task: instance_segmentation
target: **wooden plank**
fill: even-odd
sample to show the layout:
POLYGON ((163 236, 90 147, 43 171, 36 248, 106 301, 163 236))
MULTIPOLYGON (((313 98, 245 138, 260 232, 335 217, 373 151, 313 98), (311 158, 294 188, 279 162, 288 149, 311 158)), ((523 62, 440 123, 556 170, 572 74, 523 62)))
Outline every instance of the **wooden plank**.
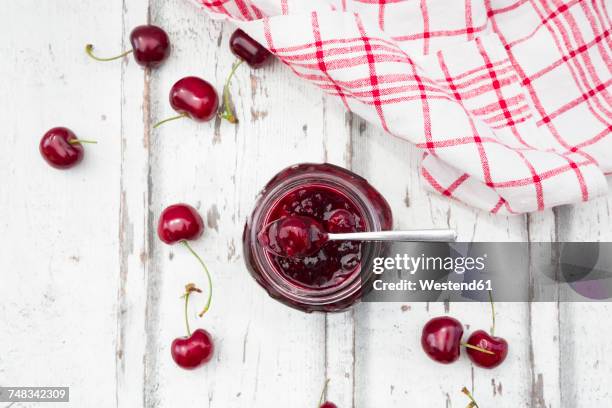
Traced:
MULTIPOLYGON (((606 358, 610 351, 610 342, 600 340, 612 337, 612 327, 605 323, 612 312, 612 305, 608 302, 601 303, 560 303, 559 321, 560 329, 560 354, 562 361, 560 376, 560 386, 563 407, 579 407, 608 406, 612 405, 612 395, 608 381, 612 376, 612 362, 606 358)), ((610 195, 582 205, 560 207, 555 212, 556 223, 559 241, 567 241, 578 242, 593 241, 612 242, 612 199, 610 195)))
MULTIPOLYGON (((531 384, 530 391, 530 406, 537 408, 556 407, 562 407, 560 374, 562 363, 560 345, 560 304, 552 299, 552 302, 529 302, 527 327, 528 331, 528 351, 529 369, 528 378, 531 384)), ((557 241, 555 216, 552 210, 528 215, 529 242, 553 242, 557 241)), ((542 290, 537 280, 531 282, 531 290, 536 293, 542 290)), ((532 262, 531 274, 535 275, 541 272, 534 266, 537 262, 532 262)))
POLYGON ((119 212, 121 64, 103 65, 88 60, 83 50, 86 40, 114 47, 121 43, 122 27, 121 4, 117 2, 44 2, 26 0, 17 2, 4 2, 0 18, 0 51, 3 61, 0 65, 0 92, 3 100, 0 116, 4 129, 0 142, 0 205, 2 216, 0 223, 0 268, 2 275, 0 286, 0 348, 0 385, 70 386, 70 401, 75 406, 112 406, 116 405, 115 370, 116 304, 119 276, 118 216, 119 212), (99 144, 85 146, 85 160, 72 170, 60 171, 49 167, 38 154, 38 143, 43 134, 53 126, 69 126, 79 137, 98 140, 99 144))
MULTIPOLYGON (((182 304, 178 298, 185 283, 192 281, 204 286, 204 278, 195 261, 181 248, 170 248, 154 240, 152 247, 153 265, 150 272, 158 277, 158 292, 148 300, 155 303, 155 315, 148 318, 157 319, 155 346, 147 350, 157 356, 146 388, 150 405, 187 405, 199 400, 203 405, 222 407, 316 405, 325 377, 325 315, 309 315, 289 309, 269 298, 247 273, 243 263, 240 239, 245 220, 251 211, 256 194, 275 173, 288 165, 303 161, 322 161, 325 157, 325 146, 332 132, 325 126, 327 119, 321 94, 309 85, 296 80, 287 69, 276 63, 254 72, 242 65, 233 81, 233 94, 240 122, 239 126, 217 121, 206 124, 197 124, 187 120, 168 124, 152 133, 152 211, 155 216, 167 205, 179 201, 193 203, 206 216, 207 232, 193 247, 203 256, 214 276, 215 294, 211 310, 201 322, 194 319, 192 326, 203 326, 212 333, 217 347, 214 360, 203 369, 188 373, 176 367, 168 354, 172 338, 183 335, 182 304)), ((153 20, 168 28, 175 44, 174 56, 151 83, 152 117, 156 120, 172 114, 167 102, 167 92, 174 81, 187 74, 201 75, 220 89, 234 60, 226 45, 233 28, 211 20, 181 0, 159 1, 152 2, 153 20)))
MULTIPOLYGON (((604 337, 610 334, 610 328, 601 325, 601 317, 610 314, 610 303, 561 303, 534 303, 530 305, 530 352, 532 364, 531 378, 532 382, 531 401, 533 407, 544 407, 555 406, 572 407, 605 406, 612 402, 605 379, 612 375, 612 366, 600 357, 606 352, 593 341, 592 333, 597 332, 604 337)), ((610 200, 608 196, 583 205, 559 207, 553 211, 531 215, 529 224, 530 238, 532 242, 543 241, 575 242, 588 241, 610 241, 611 234, 610 200)), ((563 298, 563 290, 559 296, 563 298)))
MULTIPOLYGON (((119 199, 120 283, 117 298, 116 378, 117 388, 117 407, 129 407, 144 406, 148 401, 148 392, 144 387, 154 361, 154 355, 147 353, 156 336, 156 322, 147 306, 150 299, 155 292, 156 278, 150 274, 149 253, 150 241, 154 236, 153 218, 150 213, 150 135, 150 83, 153 72, 140 68, 131 57, 121 60, 121 113, 119 118, 121 125, 121 187, 119 199)), ((129 34, 133 28, 150 21, 148 0, 123 2, 122 17, 123 32, 122 49, 130 48, 129 34)), ((117 48, 116 44, 104 44, 105 49, 117 48)))
MULTIPOLYGON (((427 320, 438 315, 450 314, 464 322, 466 331, 490 327, 489 304, 456 303, 451 305, 439 303, 416 303, 410 304, 381 303, 360 305, 356 310, 356 407, 413 405, 420 406, 463 406, 468 404, 460 391, 463 386, 471 388, 483 407, 509 402, 526 405, 529 401, 530 384, 526 375, 529 371, 528 351, 525 340, 527 336, 527 307, 523 304, 501 303, 497 305, 498 334, 504 336, 511 345, 510 356, 503 366, 491 371, 474 368, 465 356, 453 365, 443 366, 429 360, 422 351, 420 344, 421 329, 427 320)), ((394 212, 396 228, 456 228, 460 241, 522 241, 527 239, 524 217, 496 217, 470 209, 424 191, 419 181, 418 164, 421 153, 407 143, 390 137, 362 122, 355 125, 358 136, 353 140, 354 152, 353 168, 372 182, 388 200, 394 212)))
MULTIPOLYGON (((330 380, 327 391, 328 400, 341 407, 354 407, 354 395, 355 379, 354 375, 355 361, 355 313, 353 309, 343 313, 327 314, 325 318, 325 378, 330 380)), ((323 160, 349 169, 352 169, 352 147, 353 139, 352 124, 355 119, 353 115, 347 112, 341 102, 336 99, 330 98, 320 93, 323 100, 323 120, 324 155, 323 160)))

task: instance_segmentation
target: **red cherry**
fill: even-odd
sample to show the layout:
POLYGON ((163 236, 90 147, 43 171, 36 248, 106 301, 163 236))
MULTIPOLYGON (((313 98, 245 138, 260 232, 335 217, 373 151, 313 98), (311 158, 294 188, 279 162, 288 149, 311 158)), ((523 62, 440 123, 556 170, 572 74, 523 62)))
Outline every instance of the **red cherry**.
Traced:
POLYGON ((46 132, 41 139, 39 146, 39 150, 42 156, 53 168, 64 169, 72 167, 79 163, 82 159, 84 154, 82 143, 97 143, 93 141, 79 140, 70 129, 63 127, 55 127, 46 132))
POLYGON ((170 104, 177 112, 182 113, 197 121, 208 121, 214 117, 218 108, 218 96, 216 91, 212 85, 206 81, 200 78, 191 76, 183 78, 176 82, 173 86, 170 92, 170 104))
POLYGON ((115 57, 103 58, 98 57, 93 54, 93 44, 86 44, 86 50, 87 54, 96 60, 101 61, 110 61, 119 59, 133 52, 134 58, 138 64, 144 67, 157 67, 166 59, 170 53, 170 42, 167 34, 162 28, 152 25, 142 25, 133 29, 130 35, 130 41, 133 49, 126 51, 115 57))
POLYGON ((146 67, 158 67, 170 55, 170 41, 168 35, 162 28, 152 25, 142 25, 133 29, 130 35, 130 40, 136 62, 140 65, 146 67))
POLYGON ((181 241, 195 240, 202 235, 204 228, 204 224, 202 219, 196 209, 189 205, 185 204, 175 204, 164 209, 160 216, 158 224, 158 235, 160 239, 167 244, 174 244, 181 241))
POLYGON ((421 340, 421 345, 428 356, 434 360, 444 364, 448 364, 454 362, 459 358, 460 354, 461 339, 463 335, 463 326, 459 321, 451 317, 444 316, 431 319, 423 328, 421 340))
POLYGON ((196 209, 189 205, 185 204, 176 204, 170 206, 163 210, 160 216, 158 224, 158 237, 167 244, 174 244, 179 242, 185 246, 189 251, 198 261, 204 270, 208 283, 209 290, 208 299, 204 308, 200 314, 200 317, 209 310, 212 297, 212 281, 210 273, 206 265, 202 259, 194 250, 187 241, 198 239, 204 231, 204 224, 202 219, 196 209))
POLYGON ((466 351, 471 361, 476 365, 485 368, 493 368, 499 366, 505 359, 508 353, 508 344, 506 340, 500 337, 491 336, 486 332, 482 330, 478 330, 471 334, 467 341, 468 344, 487 350, 493 353, 493 354, 484 353, 474 349, 468 348, 466 351))
POLYGON ((337 407, 334 403, 330 402, 326 402, 319 407, 321 408, 337 408, 337 407))
POLYGON ((230 91, 230 87, 231 79, 242 62, 246 62, 253 68, 259 68, 266 64, 272 54, 264 47, 240 29, 236 29, 230 38, 229 45, 232 52, 239 60, 234 63, 225 83, 223 90, 223 103, 221 117, 227 120, 231 123, 238 123, 233 104, 231 100, 230 91))
POLYGON ((206 331, 202 329, 198 329, 191 334, 188 315, 188 309, 189 299, 192 293, 199 293, 203 292, 192 283, 190 283, 185 286, 186 293, 182 296, 185 300, 184 315, 187 333, 187 337, 178 338, 173 341, 171 345, 171 353, 174 361, 181 367, 187 369, 193 369, 209 361, 212 357, 214 349, 213 343, 210 334, 206 331))
POLYGON ((185 369, 194 369, 201 365, 210 361, 213 355, 214 347, 211 335, 206 331, 202 329, 197 329, 188 337, 176 338, 171 345, 171 351, 172 357, 176 364, 185 369))
POLYGON ((288 216, 275 221, 269 224, 258 234, 258 238, 261 245, 268 250, 281 256, 296 258, 304 257, 312 254, 320 249, 328 240, 329 236, 320 223, 313 218, 302 216, 288 216))
POLYGON ((283 219, 278 228, 278 242, 283 252, 290 257, 294 257, 310 253, 313 248, 313 243, 310 232, 311 226, 306 220, 296 217, 288 217, 283 219))
POLYGON ((154 125, 155 128, 166 122, 187 117, 200 122, 207 121, 213 118, 217 113, 219 102, 218 94, 212 85, 203 79, 193 76, 189 76, 178 80, 172 87, 170 91, 169 99, 171 107, 180 114, 179 115, 165 119, 154 125))
POLYGON ((252 38, 241 29, 237 29, 230 38, 229 44, 231 50, 235 56, 243 60, 253 68, 258 68, 265 65, 271 55, 269 51, 259 43, 252 38))

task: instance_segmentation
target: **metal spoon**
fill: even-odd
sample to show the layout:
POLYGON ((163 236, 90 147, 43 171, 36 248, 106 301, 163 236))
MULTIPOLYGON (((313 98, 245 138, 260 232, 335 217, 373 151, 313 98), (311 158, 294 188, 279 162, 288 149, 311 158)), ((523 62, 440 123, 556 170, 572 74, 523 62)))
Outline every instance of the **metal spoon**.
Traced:
POLYGON ((351 233, 327 233, 327 240, 332 241, 342 240, 343 241, 387 241, 410 242, 442 242, 455 241, 457 236, 455 230, 445 229, 431 229, 427 230, 388 231, 357 232, 351 233))
POLYGON ((383 231, 340 233, 328 233, 318 221, 312 218, 303 216, 288 216, 272 222, 263 228, 258 235, 258 239, 261 245, 269 251, 278 255, 296 258, 308 256, 316 252, 328 241, 391 241, 414 242, 436 242, 455 241, 456 237, 455 231, 446 229, 440 230, 383 231))

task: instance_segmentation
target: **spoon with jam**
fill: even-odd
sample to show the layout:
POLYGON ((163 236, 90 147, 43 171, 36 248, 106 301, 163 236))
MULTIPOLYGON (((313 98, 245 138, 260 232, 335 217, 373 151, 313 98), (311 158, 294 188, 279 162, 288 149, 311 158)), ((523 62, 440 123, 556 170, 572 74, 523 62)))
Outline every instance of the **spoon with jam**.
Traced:
POLYGON ((416 230, 404 231, 378 231, 364 232, 328 233, 320 222, 310 217, 302 216, 287 216, 274 221, 264 226, 258 235, 258 241, 268 251, 280 256, 292 258, 303 258, 314 254, 329 241, 388 241, 411 242, 441 242, 456 241, 456 231, 447 229, 416 230))

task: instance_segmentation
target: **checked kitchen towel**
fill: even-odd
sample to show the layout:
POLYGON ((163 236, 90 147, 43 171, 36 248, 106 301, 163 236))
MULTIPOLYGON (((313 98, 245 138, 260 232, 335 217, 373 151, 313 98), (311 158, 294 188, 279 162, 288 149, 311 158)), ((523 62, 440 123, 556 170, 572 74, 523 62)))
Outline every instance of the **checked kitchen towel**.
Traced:
POLYGON ((608 0, 193 0, 205 8, 213 18, 229 19, 270 50, 300 77, 312 82, 338 98, 347 108, 391 134, 409 141, 425 150, 421 169, 424 185, 441 194, 494 213, 515 214, 540 210, 562 204, 585 201, 608 192, 606 176, 612 172, 612 101, 610 87, 612 80, 611 19, 608 0))

